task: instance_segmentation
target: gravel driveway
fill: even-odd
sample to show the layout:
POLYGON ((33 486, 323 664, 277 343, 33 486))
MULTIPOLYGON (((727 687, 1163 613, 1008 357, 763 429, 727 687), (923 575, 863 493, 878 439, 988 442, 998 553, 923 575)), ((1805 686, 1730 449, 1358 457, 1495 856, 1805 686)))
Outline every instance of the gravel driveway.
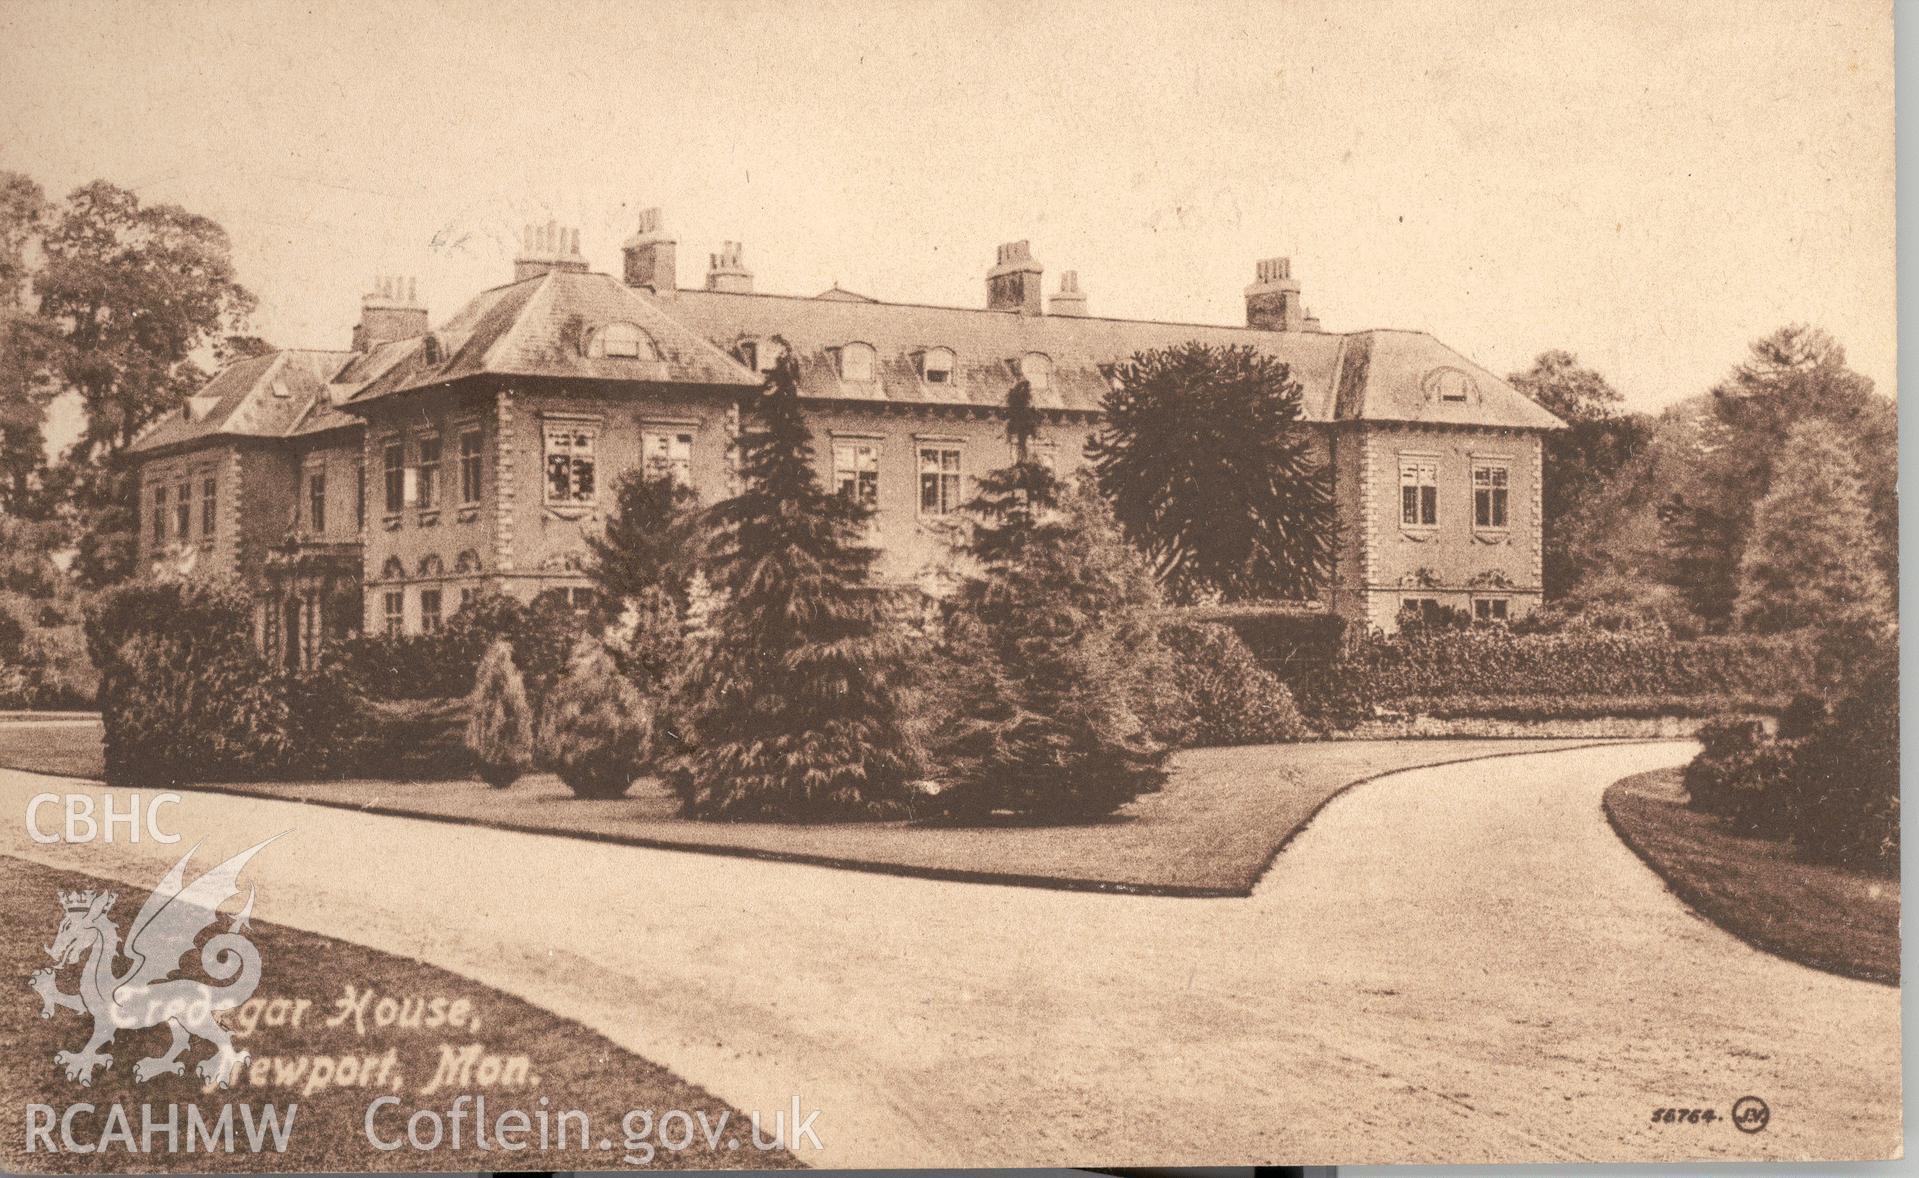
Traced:
MULTIPOLYGON (((187 794, 167 822, 216 854, 291 829, 249 867, 262 917, 426 959, 571 1016, 744 1109, 821 1108, 822 1165, 851 1166, 1887 1157, 1900 1147, 1897 990, 1825 975, 1761 954, 1695 917, 1613 836, 1599 809, 1602 789, 1618 777, 1683 761, 1688 743, 1552 752, 1416 770, 1368 783, 1334 800, 1282 856, 1251 899, 1204 900, 1092 895, 926 881, 474 829, 255 799, 187 794), (1726 1107, 1748 1093, 1770 1103, 1768 1130, 1651 1123, 1655 1107, 1726 1107)), ((48 779, 0 772, 5 854, 151 884, 181 849, 144 843, 57 847, 29 842, 20 816, 48 779)))

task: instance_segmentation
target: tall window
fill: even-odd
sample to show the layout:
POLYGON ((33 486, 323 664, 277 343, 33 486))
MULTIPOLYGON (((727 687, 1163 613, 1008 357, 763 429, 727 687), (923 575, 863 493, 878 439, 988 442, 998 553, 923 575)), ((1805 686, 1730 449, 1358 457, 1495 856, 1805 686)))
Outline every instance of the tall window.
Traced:
POLYGON ((437 633, 441 627, 441 614, 442 592, 439 588, 422 589, 420 596, 421 632, 427 634, 437 633))
POLYGON ((309 471, 307 481, 308 529, 315 533, 324 533, 326 529, 326 471, 322 468, 309 471))
POLYGON ((1437 460, 1432 458, 1401 458, 1401 499, 1402 527, 1428 527, 1437 525, 1437 460))
POLYGON ((838 493, 865 504, 877 504, 878 462, 878 446, 876 442, 852 441, 836 441, 833 446, 834 486, 838 493))
POLYGON ((544 433, 546 483, 546 501, 551 504, 590 504, 596 497, 595 456, 596 433, 591 427, 549 422, 544 433))
POLYGON ((384 610, 384 623, 385 633, 390 636, 402 634, 404 626, 404 590, 388 590, 383 594, 384 610))
POLYGON ((383 449, 384 483, 384 507, 387 514, 396 515, 404 510, 406 485, 404 443, 397 439, 386 442, 383 449))
POLYGON ((1474 493, 1474 527, 1481 529, 1505 529, 1508 525, 1509 469, 1505 464, 1475 462, 1472 473, 1474 493))
POLYGON ((920 511, 922 515, 945 515, 957 510, 961 501, 961 449, 948 446, 922 446, 919 450, 920 492, 920 511))
POLYGON ((643 453, 647 479, 668 478, 681 487, 691 487, 691 456, 692 434, 688 432, 649 430, 643 436, 643 453))
POLYGON ((191 489, 193 485, 189 482, 183 482, 178 485, 175 509, 177 538, 184 541, 190 534, 192 518, 191 489))
POLYGON ((215 534, 217 515, 217 478, 209 475, 202 479, 201 496, 202 534, 204 538, 211 538, 215 534))
POLYGON ((478 427, 463 430, 460 436, 460 483, 462 504, 475 504, 481 499, 482 448, 483 434, 478 427))
POLYGON ((364 530, 366 522, 366 473, 364 459, 355 463, 356 484, 355 489, 355 512, 356 530, 364 530))
POLYGON ((439 505, 439 476, 442 453, 441 439, 436 435, 421 436, 418 442, 417 487, 417 506, 422 510, 434 509, 439 505))
POLYGON ((159 485, 154 488, 153 501, 152 534, 155 544, 164 543, 166 538, 167 516, 167 488, 163 485, 159 485))

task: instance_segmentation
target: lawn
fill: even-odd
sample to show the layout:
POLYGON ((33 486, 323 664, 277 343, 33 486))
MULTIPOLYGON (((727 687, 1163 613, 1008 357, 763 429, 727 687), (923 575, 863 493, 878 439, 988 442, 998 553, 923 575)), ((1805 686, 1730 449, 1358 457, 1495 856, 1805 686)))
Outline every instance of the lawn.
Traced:
POLYGON ((1679 767, 1629 777, 1612 785, 1605 794, 1606 813, 1621 837, 1695 910, 1755 946, 1812 967, 1847 976, 1897 985, 1899 978, 1900 883, 1897 878, 1802 861, 1786 843, 1728 832, 1720 819, 1688 809, 1679 767))
MULTIPOLYGON (((167 1104, 196 1105, 207 1122, 216 1123, 223 1104, 297 1104, 285 1154, 272 1154, 267 1169, 312 1173, 423 1169, 489 1172, 501 1166, 555 1170, 618 1169, 625 1152, 622 1118, 629 1109, 680 1110, 715 1125, 723 1113, 739 1128, 740 1149, 710 1148, 699 1133, 685 1152, 659 1151, 647 1165, 666 1168, 794 1167, 792 1155, 752 1149, 747 1119, 710 1095, 579 1025, 444 970, 324 937, 255 920, 250 931, 264 966, 256 1001, 224 1016, 238 1046, 252 1054, 252 1066, 234 1090, 208 1096, 190 1067, 212 1049, 195 1039, 185 1076, 162 1075, 136 1087, 130 1075, 135 1061, 166 1049, 166 1030, 121 1030, 109 1050, 113 1063, 84 1089, 68 1081, 52 1060, 57 1051, 81 1049, 92 1024, 74 1011, 58 1010, 46 1021, 24 981, 49 961, 40 946, 50 943, 61 916, 56 890, 111 887, 102 880, 0 857, 0 926, 17 930, 0 945, 0 976, 18 980, 21 990, 0 1004, 0 1116, 9 1125, 0 1152, 9 1173, 155 1170, 156 1159, 114 1148, 105 1155, 24 1152, 27 1104, 90 1102, 100 1110, 74 1119, 74 1137, 83 1144, 101 1140, 109 1104, 125 1104, 136 1143, 142 1131, 140 1105, 151 1104, 164 1126, 167 1104), (576 1150, 578 1120, 568 1149, 539 1150, 536 1130, 521 1153, 476 1150, 468 1115, 460 1149, 378 1151, 362 1130, 369 1102, 390 1093, 402 1103, 385 1107, 374 1124, 384 1140, 404 1134, 406 1117, 416 1108, 446 1109, 459 1093, 486 1094, 488 1122, 512 1108, 584 1110, 592 1141, 576 1150), (491 1088, 472 1082, 425 1093, 438 1073, 441 1049, 477 1043, 508 1065, 491 1088), (388 996, 410 1004, 444 999, 449 1014, 466 1002, 459 1029, 407 1025, 409 1017, 381 1024, 378 1001, 388 996), (362 1017, 349 1017, 339 1006, 348 986, 377 996, 362 1017), (373 1086, 324 1083, 373 1059, 373 1086), (515 1056, 525 1056, 525 1083, 520 1083, 515 1056), (297 1028, 289 1016, 306 1001, 297 1028), (597 1149, 603 1135, 614 1148, 597 1149)), ((178 1112, 181 1150, 165 1157, 166 1171, 230 1172, 255 1168, 246 1161, 245 1124, 236 1108, 234 1134, 241 1155, 184 1151, 188 1112, 178 1112)), ((123 932, 147 895, 124 887, 112 910, 123 932)), ((71 993, 81 965, 62 970, 59 986, 71 993)), ((199 977, 198 954, 189 954, 183 976, 199 977)), ((156 1152, 167 1143, 159 1129, 156 1152)))
MULTIPOLYGON (((1483 756, 1576 747, 1591 740, 1434 740, 1346 741, 1192 750, 1177 754, 1170 784, 1103 821, 1072 825, 1013 824, 964 827, 910 821, 805 825, 701 822, 678 818, 674 798, 654 779, 641 779, 623 799, 578 801, 551 774, 532 775, 499 792, 472 781, 363 780, 253 783, 209 788, 318 804, 643 845, 760 857, 948 879, 1187 896, 1246 896, 1275 855, 1333 795, 1355 782, 1397 770, 1483 756)), ((0 727, 0 765, 52 772, 41 764, 81 765, 99 729, 61 729, 68 747, 57 753, 48 746, 59 738, 33 736, 34 759, 14 749, 15 729, 0 727)))

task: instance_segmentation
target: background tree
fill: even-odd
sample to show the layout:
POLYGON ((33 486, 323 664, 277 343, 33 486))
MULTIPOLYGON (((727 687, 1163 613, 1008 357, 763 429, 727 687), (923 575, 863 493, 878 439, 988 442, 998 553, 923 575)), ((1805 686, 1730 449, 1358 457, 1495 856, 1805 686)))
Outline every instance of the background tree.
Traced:
POLYGON ((1227 600, 1311 597, 1329 575, 1335 540, 1331 474, 1320 461, 1301 414, 1301 389, 1284 364, 1247 346, 1218 348, 1196 343, 1136 354, 1115 372, 1115 387, 1105 398, 1106 423, 1088 446, 1103 490, 1127 538, 1150 559, 1171 596, 1184 602, 1214 594, 1227 600))
POLYGON ((797 393, 797 370, 789 355, 774 368, 749 413, 753 426, 737 440, 743 486, 739 495, 715 505, 703 571, 715 597, 690 662, 676 718, 688 747, 670 776, 687 812, 700 817, 799 820, 885 816, 904 812, 920 764, 896 688, 904 676, 902 632, 887 602, 868 583, 875 552, 865 541, 871 508, 823 489, 797 393))
POLYGON ((1813 627, 1828 629, 1858 619, 1886 619, 1891 613, 1891 594, 1874 555, 1873 521, 1854 458, 1844 436, 1830 421, 1811 419, 1792 427, 1773 471, 1770 488, 1755 510, 1753 526, 1740 563, 1736 619, 1742 629, 1769 633, 1813 627))
POLYGON ((471 712, 465 740, 483 781, 495 788, 505 788, 521 775, 531 763, 533 751, 532 713, 521 676, 513 661, 511 644, 500 638, 489 647, 478 668, 471 700, 471 712))
POLYGON ((45 464, 44 418, 51 391, 47 386, 43 351, 37 334, 30 329, 31 316, 28 305, 29 255, 42 231, 49 207, 39 184, 18 173, 0 172, 0 511, 22 516, 34 511, 34 480, 45 464))
POLYGON ((935 736, 947 782, 937 803, 953 815, 974 819, 1000 809, 1058 820, 1101 816, 1162 784, 1167 751, 1135 711, 1145 667, 1158 643, 1152 632, 1150 586, 1139 556, 1127 547, 1104 501, 1090 486, 1069 490, 1029 452, 1037 424, 1024 381, 1009 396, 1009 431, 1015 444, 1015 463, 980 476, 976 498, 966 508, 975 523, 963 548, 978 570, 955 594, 944 643, 945 710, 935 736))
POLYGON ((1641 415, 1620 413, 1623 397, 1597 371, 1579 366, 1574 354, 1556 349, 1539 354, 1530 369, 1509 375, 1510 384, 1566 423, 1566 428, 1545 435, 1542 529, 1544 592, 1549 599, 1562 597, 1590 572, 1603 565, 1607 555, 1580 544, 1587 534, 1577 524, 1593 508, 1601 490, 1651 440, 1652 422, 1641 415))
POLYGON ((1887 577, 1896 576, 1897 504, 1896 412, 1890 401, 1875 394, 1870 380, 1847 367, 1844 349, 1822 330, 1793 324, 1753 342, 1748 358, 1713 390, 1690 456, 1694 474, 1658 508, 1677 578, 1702 616, 1722 626, 1731 620, 1739 592, 1741 560, 1753 520, 1753 508, 1769 491, 1776 463, 1788 452, 1790 432, 1801 422, 1820 419, 1836 427, 1852 456, 1870 514, 1869 552, 1887 577))

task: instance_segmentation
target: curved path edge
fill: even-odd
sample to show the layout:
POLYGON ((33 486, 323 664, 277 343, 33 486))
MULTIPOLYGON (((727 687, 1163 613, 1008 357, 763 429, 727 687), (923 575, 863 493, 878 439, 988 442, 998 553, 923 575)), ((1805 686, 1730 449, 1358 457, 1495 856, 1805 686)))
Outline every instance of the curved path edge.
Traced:
MULTIPOLYGON (((1319 799, 1301 819, 1280 836, 1244 886, 1165 884, 932 866, 690 840, 564 828, 479 816, 446 814, 399 805, 319 798, 300 798, 218 783, 180 785, 181 791, 285 802, 439 823, 624 846, 812 866, 908 878, 1074 892, 1198 899, 1249 898, 1271 870, 1279 855, 1311 825, 1328 804, 1357 787, 1398 774, 1453 765, 1554 752, 1665 743, 1670 737, 1600 739, 1546 749, 1531 748, 1440 758, 1395 766, 1345 781, 1319 799)), ((47 773, 21 766, 0 765, 18 773, 117 789, 100 779, 47 773)))
POLYGON ((1601 807, 1609 825, 1621 842, 1635 854, 1691 912, 1752 948, 1780 960, 1843 978, 1877 984, 1896 990, 1901 988, 1900 978, 1876 970, 1854 966, 1845 961, 1794 951, 1771 938, 1721 918, 1700 890, 1672 871, 1662 859, 1649 851, 1617 813, 1614 790, 1637 774, 1614 781, 1602 794, 1601 807))

